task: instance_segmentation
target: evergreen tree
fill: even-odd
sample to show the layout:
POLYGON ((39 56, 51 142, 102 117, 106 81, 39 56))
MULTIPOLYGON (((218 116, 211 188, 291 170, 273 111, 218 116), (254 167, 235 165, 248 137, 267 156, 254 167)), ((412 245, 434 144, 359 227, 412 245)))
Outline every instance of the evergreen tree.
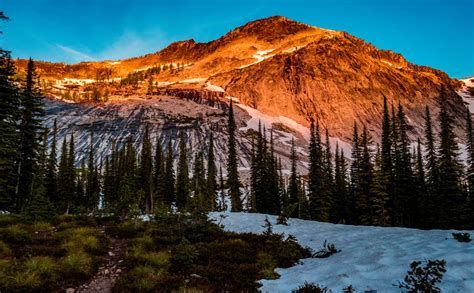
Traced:
MULTIPOLYGON (((358 127, 356 122, 354 122, 353 131, 352 146, 352 150, 351 154, 352 162, 350 168, 350 191, 349 195, 351 210, 355 212, 356 208, 355 200, 357 191, 359 187, 359 175, 361 154, 361 150, 359 140, 358 127)), ((351 213, 349 216, 349 223, 356 223, 357 221, 355 213, 351 213)))
POLYGON ((300 201, 300 182, 299 175, 297 169, 297 161, 298 159, 295 147, 294 138, 292 138, 291 145, 291 153, 290 157, 291 163, 291 170, 288 187, 288 191, 289 209, 292 211, 291 214, 292 217, 297 217, 299 213, 298 213, 300 201))
POLYGON ((222 170, 222 166, 220 166, 219 169, 219 178, 220 198, 220 206, 219 210, 221 211, 225 211, 227 210, 226 197, 225 187, 223 174, 222 170))
POLYGON ((19 155, 17 164, 18 176, 16 191, 16 210, 19 212, 31 196, 32 190, 32 179, 34 175, 35 166, 38 155, 38 151, 40 139, 39 133, 42 128, 41 124, 44 113, 42 106, 42 97, 38 85, 35 65, 32 59, 30 59, 27 66, 26 80, 21 91, 21 114, 19 128, 19 132, 20 138, 18 147, 19 155))
POLYGON ((424 222, 423 227, 426 228, 440 227, 439 220, 446 217, 442 215, 443 213, 443 208, 440 204, 439 181, 438 159, 435 144, 431 117, 429 108, 426 106, 425 113, 425 144, 426 180, 427 191, 426 195, 422 201, 425 210, 430 211, 427 216, 423 221, 424 222))
MULTIPOLYGON (((86 180, 86 206, 89 211, 94 211, 98 208, 99 202, 100 191, 99 178, 97 167, 95 160, 94 144, 93 137, 93 133, 91 133, 90 139, 90 143, 88 161, 86 180)), ((84 172, 82 175, 85 176, 84 172)))
POLYGON ((318 121, 315 128, 314 123, 312 120, 310 129, 311 133, 309 147, 309 154, 308 191, 311 219, 319 221, 328 221, 329 215, 329 205, 327 201, 328 196, 327 195, 328 191, 324 183, 323 149, 322 148, 320 131, 318 121))
POLYGON ((203 155, 201 151, 196 153, 194 160, 193 169, 192 188, 194 193, 193 200, 193 205, 192 209, 194 210, 209 211, 211 208, 211 204, 208 199, 207 195, 206 184, 205 171, 204 166, 203 155))
POLYGON ((271 214, 278 215, 281 211, 281 204, 279 178, 278 167, 277 160, 275 155, 273 135, 273 128, 270 133, 270 149, 267 153, 266 167, 268 176, 266 181, 267 187, 267 198, 268 212, 271 214))
POLYGON ((392 224, 396 226, 415 226, 418 222, 417 211, 418 213, 417 199, 409 196, 412 192, 413 185, 414 181, 411 164, 411 155, 409 149, 409 141, 407 133, 408 125, 407 125, 403 107, 399 103, 397 115, 393 117, 393 132, 395 133, 393 142, 395 147, 394 168, 394 196, 392 216, 392 224))
POLYGON ((186 148, 186 143, 184 135, 184 132, 181 132, 180 140, 179 145, 179 156, 177 169, 176 186, 176 206, 180 209, 185 209, 189 196, 189 185, 190 187, 189 178, 189 170, 187 161, 186 148))
POLYGON ((370 224, 373 215, 373 211, 370 204, 372 200, 372 193, 371 193, 373 181, 373 175, 372 154, 370 148, 371 140, 366 127, 365 125, 360 138, 360 147, 361 151, 358 164, 359 164, 357 177, 358 183, 355 190, 355 205, 357 213, 357 221, 359 224, 366 225, 370 224))
POLYGON ((71 200, 74 192, 74 185, 70 183, 71 178, 69 170, 69 159, 67 139, 65 138, 62 145, 59 164, 58 168, 57 185, 57 191, 58 201, 54 202, 58 211, 62 213, 67 212, 68 204, 71 200))
MULTIPOLYGON (((18 157, 18 145, 19 139, 17 129, 17 124, 20 114, 19 108, 20 100, 19 91, 13 79, 15 72, 15 68, 9 52, 0 48, 0 175, 0 210, 13 210, 14 206, 14 198, 11 196, 15 193, 15 189, 17 182, 17 176, 16 161, 18 157)), ((0 20, 8 20, 8 18, 0 11, 0 20)))
POLYGON ((465 226, 467 219, 467 212, 466 199, 462 191, 461 184, 462 166, 458 159, 459 150, 453 128, 453 122, 452 117, 448 114, 447 101, 441 96, 439 119, 440 130, 439 137, 440 142, 438 151, 439 155, 439 162, 438 167, 440 175, 439 193, 440 197, 439 207, 445 210, 442 214, 440 221, 441 228, 452 228, 456 227, 460 228, 465 226))
POLYGON ((57 122, 55 118, 54 122, 52 132, 51 134, 52 138, 49 157, 48 156, 46 175, 45 179, 46 197, 52 202, 57 202, 58 198, 57 197, 57 122))
POLYGON ((150 138, 148 125, 146 125, 143 139, 142 143, 142 147, 140 157, 140 164, 139 185, 145 197, 144 200, 144 207, 146 213, 151 213, 153 210, 153 170, 152 151, 152 147, 150 138))
MULTIPOLYGON (((389 209, 394 206, 394 186, 393 161, 394 143, 392 139, 396 137, 396 133, 393 137, 392 126, 390 120, 390 116, 388 108, 387 101, 386 97, 384 95, 383 106, 382 131, 381 136, 381 145, 380 162, 377 162, 381 165, 377 173, 377 178, 378 192, 379 197, 384 198, 387 196, 389 201, 386 208, 389 209)), ((385 209, 385 202, 384 207, 385 209)))
POLYGON ((168 145, 164 176, 164 195, 165 203, 169 206, 176 200, 175 189, 175 183, 174 164, 174 160, 172 144, 171 137, 168 143, 168 145))
POLYGON ((472 119, 472 115, 469 109, 470 108, 466 108, 466 152, 467 156, 466 161, 467 166, 466 171, 466 180, 467 184, 468 198, 470 205, 469 209, 470 219, 469 218, 471 228, 474 227, 474 143, 473 134, 472 119))
POLYGON ((347 165, 344 156, 343 150, 339 151, 339 146, 340 145, 336 144, 335 159, 335 183, 332 210, 331 214, 332 216, 332 222, 339 223, 344 223, 348 222, 349 217, 350 213, 350 204, 348 196, 347 183, 348 185, 347 176, 347 165))
POLYGON ((419 207, 419 220, 417 224, 418 227, 426 227, 426 220, 429 216, 430 211, 426 208, 428 206, 426 202, 427 198, 427 190, 426 183, 424 166, 423 157, 421 149, 421 142, 418 137, 414 164, 414 174, 415 182, 414 186, 416 190, 415 193, 417 197, 417 204, 419 207))
POLYGON ((386 174, 383 169, 383 157, 381 151, 379 147, 377 147, 377 151, 375 159, 374 174, 373 184, 371 187, 371 201, 370 203, 372 212, 371 223, 372 225, 381 226, 388 226, 390 222, 389 214, 387 206, 388 205, 389 197, 386 181, 387 179, 386 174))
POLYGON ((210 203, 210 207, 212 211, 216 211, 217 209, 216 199, 217 195, 217 184, 216 180, 217 174, 217 170, 215 162, 216 159, 214 153, 214 144, 213 133, 211 132, 209 139, 208 161, 207 168, 207 174, 206 178, 207 182, 207 190, 208 202, 210 203))
POLYGON ((229 191, 229 196, 231 199, 232 208, 231 206, 231 211, 237 212, 242 210, 242 205, 241 198, 240 185, 237 161, 236 144, 235 134, 236 128, 234 117, 232 100, 230 100, 229 110, 228 115, 228 133, 229 137, 228 144, 227 176, 227 184, 229 191))

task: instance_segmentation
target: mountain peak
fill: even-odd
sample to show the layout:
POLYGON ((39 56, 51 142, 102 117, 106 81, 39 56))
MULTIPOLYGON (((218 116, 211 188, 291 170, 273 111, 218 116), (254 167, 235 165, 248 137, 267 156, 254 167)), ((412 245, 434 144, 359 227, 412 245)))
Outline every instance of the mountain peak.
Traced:
POLYGON ((227 36, 232 38, 242 36, 256 36, 260 39, 271 41, 278 39, 285 38, 286 36, 295 34, 304 30, 312 29, 312 27, 308 25, 287 18, 283 16, 273 16, 249 22, 237 28, 230 32, 227 36))

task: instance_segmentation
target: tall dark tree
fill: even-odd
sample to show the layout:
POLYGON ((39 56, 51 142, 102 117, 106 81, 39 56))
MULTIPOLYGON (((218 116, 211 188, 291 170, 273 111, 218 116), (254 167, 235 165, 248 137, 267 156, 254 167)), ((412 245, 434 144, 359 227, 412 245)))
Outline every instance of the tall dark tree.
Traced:
POLYGON ((29 59, 27 67, 26 79, 21 90, 21 96, 19 133, 20 137, 18 148, 19 153, 17 166, 18 176, 16 191, 16 210, 19 211, 25 204, 31 196, 32 188, 32 180, 38 153, 39 144, 40 140, 39 133, 42 128, 41 123, 44 115, 42 97, 38 85, 38 81, 35 64, 32 59, 29 59))
POLYGON ((373 215, 373 211, 370 204, 372 197, 373 172, 372 153, 370 149, 371 143, 371 139, 365 125, 360 138, 360 152, 358 173, 357 176, 358 184, 355 189, 355 206, 357 213, 357 223, 364 225, 370 224, 373 215))
MULTIPOLYGON (((88 161, 86 181, 86 206, 89 211, 95 211, 98 209, 100 192, 99 177, 97 168, 96 159, 94 148, 94 140, 93 133, 91 133, 90 138, 90 144, 89 148, 88 161)), ((82 174, 83 177, 86 174, 82 174)))
POLYGON ((228 142, 228 149, 227 172, 227 184, 229 191, 229 196, 231 200, 232 207, 231 208, 232 211, 237 212, 242 210, 241 194, 240 189, 240 185, 237 160, 236 141, 235 135, 236 129, 233 110, 233 104, 231 99, 230 102, 228 116, 228 126, 227 128, 229 137, 228 142))
POLYGON ((45 181, 46 195, 52 203, 58 201, 57 194, 57 122, 55 118, 53 128, 51 132, 51 143, 49 157, 48 157, 45 181))
POLYGON ((412 226, 417 224, 418 220, 417 212, 418 213, 417 199, 410 196, 413 186, 414 181, 411 163, 411 156, 409 148, 409 142, 407 131, 408 127, 403 107, 399 103, 398 108, 397 115, 393 117, 393 126, 392 131, 396 134, 393 141, 395 150, 394 155, 394 191, 392 211, 392 224, 396 226, 412 226))
POLYGON ((298 217, 298 212, 300 200, 300 184, 299 179, 300 181, 299 175, 297 169, 297 164, 298 158, 295 147, 294 139, 292 137, 291 146, 291 153, 290 157, 291 163, 291 171, 288 186, 288 196, 290 213, 292 217, 298 217))
MULTIPOLYGON (((15 192, 15 188, 17 183, 17 176, 16 161, 18 157, 18 143, 19 139, 17 129, 17 123, 19 119, 19 109, 20 100, 19 91, 13 79, 15 72, 15 68, 9 52, 0 47, 0 175, 0 210, 13 210, 14 206, 14 201, 12 196, 15 192)), ((8 20, 8 18, 0 11, 0 20, 8 20)))
POLYGON ((321 221, 328 221, 329 215, 329 204, 327 201, 328 197, 327 195, 329 191, 326 188, 324 180, 323 151, 319 125, 318 121, 315 126, 312 120, 310 129, 311 133, 309 147, 309 152, 308 193, 311 219, 321 221))
POLYGON ((386 177, 383 168, 383 157, 381 151, 379 147, 377 147, 377 152, 375 157, 374 172, 374 176, 371 193, 370 203, 372 212, 371 223, 372 225, 381 226, 388 226, 390 223, 388 208, 389 195, 386 183, 386 177))
POLYGON ((470 108, 466 108, 466 135, 465 133, 466 139, 466 152, 467 156, 466 161, 467 166, 466 171, 466 180, 467 184, 468 198, 470 206, 469 205, 470 222, 471 228, 474 227, 474 143, 473 134, 472 119, 472 115, 469 109, 470 108))
POLYGON ((267 154, 267 162, 266 166, 268 170, 267 173, 268 174, 267 183, 268 188, 267 191, 267 198, 268 210, 270 214, 278 215, 281 211, 281 203, 279 179, 279 172, 276 155, 275 156, 273 133, 273 128, 270 133, 270 148, 267 154))
POLYGON ((216 204, 217 196, 217 188, 218 188, 216 179, 217 175, 217 170, 215 162, 216 158, 214 152, 214 142, 213 133, 211 132, 209 139, 208 161, 207 168, 207 174, 206 178, 207 182, 207 188, 208 202, 209 200, 211 210, 215 211, 217 208, 217 202, 216 204))
POLYGON ((394 196, 393 192, 394 184, 393 165, 394 161, 393 155, 394 149, 394 143, 392 139, 395 138, 392 132, 392 128, 388 106, 386 97, 384 95, 383 106, 382 129, 381 139, 380 162, 379 161, 380 167, 377 172, 377 176, 378 194, 384 198, 382 195, 387 195, 389 200, 387 208, 393 207, 394 203, 394 196))
POLYGON ((438 167, 440 175, 439 194, 441 200, 438 207, 446 211, 441 214, 442 218, 440 223, 442 228, 464 227, 467 221, 467 212, 466 199, 462 191, 461 184, 462 166, 458 158, 459 150, 453 128, 453 121, 451 116, 448 112, 446 99, 441 96, 440 103, 439 123, 440 127, 439 140, 440 141, 438 150, 439 156, 439 162, 438 167))
POLYGON ((349 221, 351 209, 350 202, 348 196, 348 191, 347 168, 347 164, 345 159, 343 150, 339 151, 339 146, 340 145, 336 144, 335 159, 335 183, 333 200, 332 211, 331 213, 332 217, 332 221, 338 223, 346 223, 349 221))
POLYGON ((190 191, 189 172, 186 150, 186 142, 184 132, 181 132, 179 146, 179 156, 177 168, 176 187, 176 206, 180 209, 185 208, 188 200, 190 191))
POLYGON ((175 185, 174 162, 174 158, 171 138, 170 137, 168 144, 166 160, 164 176, 164 195, 165 203, 169 206, 173 202, 176 200, 175 189, 175 185))
POLYGON ((427 193, 423 200, 424 209, 430 211, 425 219, 423 219, 423 227, 428 228, 439 227, 439 220, 446 217, 441 214, 445 213, 440 205, 439 182, 438 158, 436 149, 431 116, 428 105, 425 110, 425 123, 424 127, 425 133, 425 146, 424 144, 425 158, 426 179, 427 193))
MULTIPOLYGON (((359 135, 358 126, 356 122, 354 122, 353 131, 352 146, 351 157, 352 161, 350 167, 350 178, 349 195, 351 206, 351 210, 355 210, 355 199, 357 190, 359 187, 359 180, 360 160, 361 156, 360 139, 359 135)), ((357 218, 355 214, 350 215, 349 223, 357 223, 357 218)))
POLYGON ((150 138, 148 125, 146 125, 144 135, 142 142, 142 147, 140 157, 140 164, 139 185, 143 192, 144 198, 144 205, 146 213, 151 213, 153 210, 153 170, 152 151, 152 147, 150 138))
POLYGON ((194 160, 193 169, 192 188, 194 193, 193 202, 193 210, 209 211, 211 208, 211 204, 207 195, 205 173, 203 155, 202 151, 198 151, 195 156, 194 160))

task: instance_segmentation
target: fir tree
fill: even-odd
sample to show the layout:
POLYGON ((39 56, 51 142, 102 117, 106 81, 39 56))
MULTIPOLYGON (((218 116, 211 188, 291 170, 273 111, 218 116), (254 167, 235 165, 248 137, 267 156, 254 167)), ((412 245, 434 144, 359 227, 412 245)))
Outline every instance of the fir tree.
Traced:
POLYGON ((189 185, 190 187, 189 178, 189 170, 187 161, 186 148, 186 143, 185 139, 184 132, 181 132, 180 140, 179 145, 179 156, 177 169, 176 186, 176 206, 180 209, 185 208, 189 197, 189 185))
POLYGON ((424 223, 423 228, 431 228, 440 226, 439 220, 446 217, 442 215, 443 213, 443 208, 440 204, 439 183, 439 179, 438 159, 435 144, 430 111, 428 107, 426 107, 425 112, 425 161, 427 193, 423 200, 423 205, 425 210, 430 211, 427 217, 423 221, 424 223))
POLYGON ((26 80, 21 91, 21 114, 19 128, 20 139, 18 147, 19 155, 19 159, 17 164, 18 176, 16 191, 16 210, 19 211, 25 204, 31 196, 32 188, 32 180, 36 162, 38 155, 38 150, 40 138, 39 133, 42 128, 41 123, 42 116, 44 116, 42 105, 42 97, 37 82, 37 77, 35 65, 32 59, 30 59, 27 66, 26 80))
POLYGON ((357 221, 359 224, 366 225, 370 224, 373 215, 373 211, 370 204, 372 195, 371 191, 373 182, 373 175, 372 154, 370 148, 371 140, 366 127, 365 125, 360 138, 360 147, 361 151, 359 161, 359 165, 357 177, 358 183, 355 190, 355 196, 354 200, 357 213, 357 221))
POLYGON ((344 156, 343 150, 339 151, 339 146, 340 145, 336 144, 335 159, 335 170, 334 168, 335 175, 334 200, 333 202, 331 216, 332 214, 332 222, 340 223, 344 223, 348 222, 349 217, 350 213, 350 204, 348 196, 347 183, 348 185, 347 176, 347 165, 344 156))
POLYGON ((51 135, 52 136, 51 141, 50 151, 47 163, 47 167, 45 180, 46 196, 51 202, 57 202, 58 198, 57 197, 57 122, 55 118, 51 135))
POLYGON ((225 187, 223 174, 222 170, 222 166, 220 166, 219 169, 219 176, 220 200, 220 205, 219 210, 221 211, 225 211, 227 210, 226 197, 225 187))
POLYGON ((211 204, 209 201, 207 196, 206 183, 204 164, 203 157, 203 153, 200 151, 196 153, 194 160, 193 169, 192 188, 194 193, 193 200, 193 205, 192 209, 194 210, 209 211, 211 208, 211 204))
POLYGON ((470 222, 470 227, 474 227, 474 145, 473 134, 472 119, 472 115, 469 109, 470 108, 466 108, 466 148, 466 152, 467 156, 466 161, 467 166, 466 171, 466 180, 467 184, 468 198, 470 205, 469 210, 470 208, 469 214, 471 215, 469 220, 470 222))
MULTIPOLYGON (((359 187, 359 178, 360 168, 361 150, 359 140, 358 127, 356 122, 354 122, 353 131, 352 146, 352 150, 351 154, 352 162, 350 168, 350 194, 349 198, 351 199, 351 210, 355 210, 356 205, 355 200, 357 191, 359 187)), ((355 213, 350 215, 349 223, 356 223, 356 217, 355 213)))
POLYGON ((148 125, 146 125, 143 139, 142 143, 142 147, 140 157, 140 166, 139 185, 145 197, 144 202, 145 212, 150 214, 153 210, 153 170, 152 151, 152 147, 150 138, 148 125))
MULTIPOLYGON (((17 124, 20 113, 19 109, 20 100, 19 91, 13 80, 15 73, 15 68, 10 56, 10 52, 0 48, 0 175, 0 210, 13 210, 14 206, 14 201, 12 196, 15 192, 15 188, 17 183, 17 176, 16 161, 18 157, 18 145, 19 139, 17 129, 17 124)), ((9 20, 1 11, 0 20, 9 20)))
POLYGON ((233 107, 232 100, 230 100, 228 115, 228 133, 229 137, 228 142, 228 149, 227 172, 227 184, 229 191, 229 196, 231 200, 232 205, 231 210, 235 212, 241 211, 242 209, 240 186, 239 176, 237 168, 237 162, 236 143, 235 134, 236 128, 233 111, 233 107))
POLYGON ((288 191, 289 209, 292 211, 291 214, 292 217, 297 217, 299 213, 298 213, 300 201, 300 188, 299 175, 297 169, 297 161, 298 159, 295 147, 294 139, 292 137, 291 146, 291 153, 290 157, 291 163, 291 171, 288 186, 288 191))
POLYGON ((371 201, 370 203, 372 212, 371 223, 372 225, 381 226, 387 226, 390 224, 390 220, 387 205, 389 197, 386 180, 386 174, 383 169, 383 157, 380 148, 378 147, 375 159, 374 176, 371 193, 371 201))
POLYGON ((216 200, 217 194, 217 181, 216 183, 217 170, 215 162, 214 147, 214 141, 212 131, 209 138, 208 160, 207 169, 207 174, 206 178, 207 182, 207 191, 208 201, 210 204, 211 211, 215 211, 217 208, 216 200))
POLYGON ((174 160, 172 144, 171 138, 168 143, 168 148, 167 152, 165 168, 163 186, 164 184, 164 195, 165 203, 169 206, 176 200, 175 189, 175 183, 174 164, 174 160))
POLYGON ((442 213, 442 216, 440 224, 442 228, 463 227, 466 223, 466 200, 462 191, 461 185, 462 167, 458 159, 459 150, 453 128, 453 122, 452 117, 448 114, 447 101, 441 96, 439 119, 440 130, 439 137, 440 142, 438 151, 439 155, 439 162, 438 167, 440 175, 439 193, 441 201, 436 204, 440 204, 439 208, 444 209, 446 214, 442 213))

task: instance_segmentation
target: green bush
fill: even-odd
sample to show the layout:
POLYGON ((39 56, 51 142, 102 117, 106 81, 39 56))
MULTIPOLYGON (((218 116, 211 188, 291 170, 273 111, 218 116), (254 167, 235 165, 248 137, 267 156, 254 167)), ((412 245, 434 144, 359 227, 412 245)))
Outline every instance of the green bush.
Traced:
POLYGON ((0 238, 9 243, 19 244, 23 244, 31 242, 32 236, 28 231, 24 225, 20 224, 14 224, 2 229, 1 227, 0 232, 0 238))
POLYGON ((36 257, 31 257, 25 260, 24 265, 25 269, 30 272, 39 275, 42 279, 53 280, 57 279, 58 274, 57 267, 55 260, 50 257, 42 256, 34 256, 36 257))
POLYGON ((292 293, 327 293, 332 292, 326 288, 328 287, 322 287, 316 284, 312 283, 305 282, 304 285, 299 286, 297 289, 293 290, 292 289, 292 293))
POLYGON ((453 237, 459 242, 463 242, 467 243, 471 241, 470 234, 468 233, 452 233, 453 237))
POLYGON ((277 264, 275 260, 274 260, 272 256, 265 252, 260 252, 257 254, 256 261, 257 265, 260 269, 261 279, 274 279, 278 278, 278 273, 277 275, 274 271, 277 266, 277 264))
POLYGON ((52 230, 52 225, 46 222, 35 222, 31 227, 31 231, 36 232, 48 232, 52 230))
POLYGON ((20 216, 13 214, 0 214, 0 227, 6 227, 11 225, 20 223, 22 222, 22 218, 20 216))
POLYGON ((7 257, 11 255, 11 250, 6 243, 1 240, 0 241, 0 258, 2 258, 7 257))
POLYGON ((75 251, 77 252, 72 252, 67 255, 61 259, 61 267, 66 275, 75 278, 80 278, 88 276, 94 270, 93 263, 93 258, 86 253, 82 251, 75 251))
POLYGON ((130 221, 125 221, 116 226, 110 228, 109 232, 121 238, 132 238, 143 232, 145 229, 145 223, 144 223, 140 221, 132 220, 128 220, 130 221))
POLYGON ((198 256, 198 252, 195 246, 190 243, 186 238, 183 238, 181 243, 172 248, 171 254, 172 256, 172 263, 173 271, 182 273, 186 274, 196 260, 198 256))

